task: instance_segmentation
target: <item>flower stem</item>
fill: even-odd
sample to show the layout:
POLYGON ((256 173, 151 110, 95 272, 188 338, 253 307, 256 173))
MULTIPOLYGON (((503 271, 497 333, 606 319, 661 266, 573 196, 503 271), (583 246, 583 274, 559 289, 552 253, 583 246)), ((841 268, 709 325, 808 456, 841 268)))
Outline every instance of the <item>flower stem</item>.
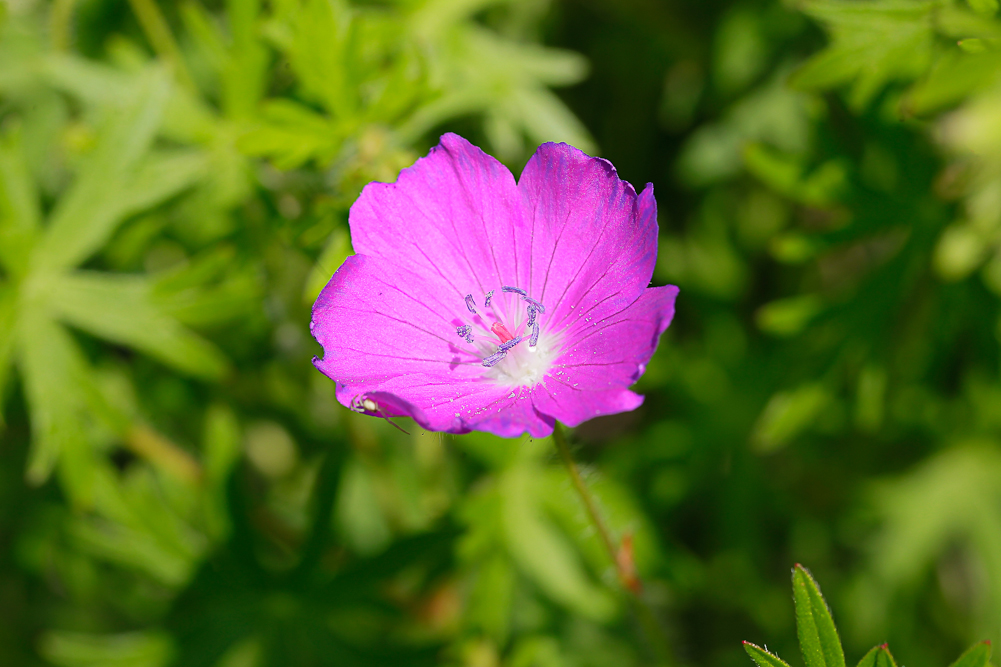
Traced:
POLYGON ((598 510, 597 502, 585 483, 571 453, 561 424, 557 422, 554 427, 553 440, 575 488, 584 505, 588 515, 616 569, 620 583, 630 592, 635 603, 637 616, 649 641, 657 656, 660 665, 668 665, 672 663, 670 648, 660 628, 653 609, 642 594, 642 586, 632 566, 631 553, 623 557, 627 547, 625 540, 622 548, 617 548, 611 532, 598 510))

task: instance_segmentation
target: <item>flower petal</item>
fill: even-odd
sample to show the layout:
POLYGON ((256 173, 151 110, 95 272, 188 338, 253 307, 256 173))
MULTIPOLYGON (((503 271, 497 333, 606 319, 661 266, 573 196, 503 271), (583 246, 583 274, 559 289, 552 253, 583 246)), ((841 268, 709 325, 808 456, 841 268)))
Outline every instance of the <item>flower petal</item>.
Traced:
POLYGON ((636 300, 649 283, 656 260, 657 242, 656 205, 651 184, 638 196, 630 184, 618 178, 615 169, 607 160, 591 157, 570 145, 549 143, 541 146, 527 164, 518 185, 525 199, 527 229, 532 261, 526 275, 519 276, 530 294, 547 306, 547 328, 561 330, 586 317, 601 319, 624 308, 636 300))
MULTIPOLYGON (((369 183, 352 207, 349 216, 353 248, 359 253, 383 258, 423 276, 430 286, 460 305, 465 294, 472 294, 479 304, 482 295, 518 275, 515 230, 524 227, 522 201, 512 174, 503 164, 455 134, 444 134, 439 145, 412 166, 403 170, 395 183, 369 183)), ((527 247, 522 253, 527 262, 527 247)))
POLYGON ((357 255, 348 258, 326 285, 313 308, 311 331, 324 350, 324 357, 314 359, 314 366, 336 382, 337 398, 344 406, 381 416, 409 415, 427 429, 460 433, 475 429, 510 437, 526 431, 545 436, 552 428, 552 420, 537 414, 532 405, 532 392, 526 388, 501 387, 486 377, 480 358, 455 332, 457 321, 437 295, 417 274, 379 258, 357 255), (371 400, 377 409, 364 408, 365 399, 371 400))
POLYGON ((545 392, 536 393, 535 405, 538 411, 573 427, 593 417, 635 409, 642 403, 643 398, 628 389, 642 374, 657 345, 660 336, 672 321, 678 288, 674 286, 647 288, 634 303, 602 321, 596 322, 573 339, 544 382, 545 392))

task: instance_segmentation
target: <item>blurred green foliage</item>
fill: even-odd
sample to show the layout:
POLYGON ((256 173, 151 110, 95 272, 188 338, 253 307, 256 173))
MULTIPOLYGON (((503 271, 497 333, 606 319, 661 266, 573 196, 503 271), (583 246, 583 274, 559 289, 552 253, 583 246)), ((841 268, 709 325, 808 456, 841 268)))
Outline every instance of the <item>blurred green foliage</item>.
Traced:
MULTIPOLYGON (((0 650, 0 664, 76 666, 443 665, 533 667, 655 665, 657 643, 632 605, 548 441, 402 432, 339 407, 329 381, 310 365, 309 305, 350 250, 346 212, 365 182, 392 179, 448 129, 459 131, 518 169, 541 141, 562 140, 609 158, 633 184, 656 183, 662 240, 655 280, 681 286, 678 315, 639 385, 647 403, 634 413, 596 420, 576 429, 577 453, 610 527, 627 544, 674 664, 747 666, 740 638, 766 635, 783 655, 812 641, 807 667, 843 665, 840 641, 812 578, 796 569, 796 616, 788 606, 788 564, 807 562, 824 582, 850 654, 885 641, 911 667, 944 666, 975 640, 1001 640, 1001 392, 1001 21, 995 0, 717 0, 695 3, 665 0, 183 0, 6 0, 0 3, 0 650)), ((893 667, 888 649, 873 649, 863 667, 893 667)), ((985 667, 988 655, 975 646, 956 667, 985 667)), ((785 664, 762 650, 751 654, 761 667, 785 664)))

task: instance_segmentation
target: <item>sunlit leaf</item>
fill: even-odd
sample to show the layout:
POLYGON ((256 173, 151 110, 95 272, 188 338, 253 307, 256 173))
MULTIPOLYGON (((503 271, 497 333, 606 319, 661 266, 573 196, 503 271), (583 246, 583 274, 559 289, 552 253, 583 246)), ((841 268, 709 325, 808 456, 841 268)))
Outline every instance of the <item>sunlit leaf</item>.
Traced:
POLYGON ((755 663, 760 667, 789 667, 788 664, 777 656, 758 646, 744 640, 743 645, 745 650, 755 663))
POLYGON ((793 572, 793 588, 796 611, 797 632, 801 648, 807 667, 845 667, 845 658, 839 637, 829 610, 817 584, 807 570, 797 564, 793 572))
POLYGON ((27 474, 29 481, 37 484, 46 480, 58 461, 62 459, 63 480, 78 502, 88 502, 93 475, 92 449, 85 432, 87 399, 84 394, 88 379, 81 354, 67 332, 35 308, 22 312, 18 322, 17 339, 18 364, 31 413, 32 437, 27 474))
POLYGON ((872 648, 860 661, 857 667, 896 667, 896 664, 886 644, 872 648))
POLYGON ((962 654, 950 667, 987 667, 990 663, 990 658, 992 651, 992 646, 990 642, 984 641, 976 644, 962 654))
POLYGON ((228 368, 225 359, 215 347, 185 329, 158 308, 152 298, 149 281, 140 277, 82 272, 77 272, 54 278, 48 302, 66 322, 110 341, 131 346, 148 353, 182 371, 199 377, 218 378, 228 368))
POLYGON ((163 74, 150 77, 120 114, 114 114, 108 120, 102 140, 72 188, 60 201, 32 260, 36 266, 48 268, 67 268, 85 259, 105 243, 128 209, 124 207, 122 197, 128 195, 134 170, 141 161, 158 128, 169 86, 163 74))

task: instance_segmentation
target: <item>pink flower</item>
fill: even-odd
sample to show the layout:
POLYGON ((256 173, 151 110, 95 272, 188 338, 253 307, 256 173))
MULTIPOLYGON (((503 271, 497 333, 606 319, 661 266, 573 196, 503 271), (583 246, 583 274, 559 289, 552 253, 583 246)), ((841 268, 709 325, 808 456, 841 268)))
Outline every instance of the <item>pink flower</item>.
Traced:
POLYGON ((673 316, 677 287, 649 287, 657 252, 656 205, 651 184, 639 196, 630 184, 619 179, 612 165, 565 144, 543 144, 531 158, 517 184, 507 168, 456 134, 446 134, 428 156, 402 171, 395 184, 370 183, 350 210, 351 241, 356 252, 334 274, 313 306, 311 331, 325 351, 313 364, 336 383, 337 400, 353 410, 384 417, 409 416, 428 430, 458 433, 480 430, 511 437, 527 431, 536 438, 551 434, 556 419, 572 427, 588 419, 638 408, 644 398, 627 388, 639 378, 673 316))

